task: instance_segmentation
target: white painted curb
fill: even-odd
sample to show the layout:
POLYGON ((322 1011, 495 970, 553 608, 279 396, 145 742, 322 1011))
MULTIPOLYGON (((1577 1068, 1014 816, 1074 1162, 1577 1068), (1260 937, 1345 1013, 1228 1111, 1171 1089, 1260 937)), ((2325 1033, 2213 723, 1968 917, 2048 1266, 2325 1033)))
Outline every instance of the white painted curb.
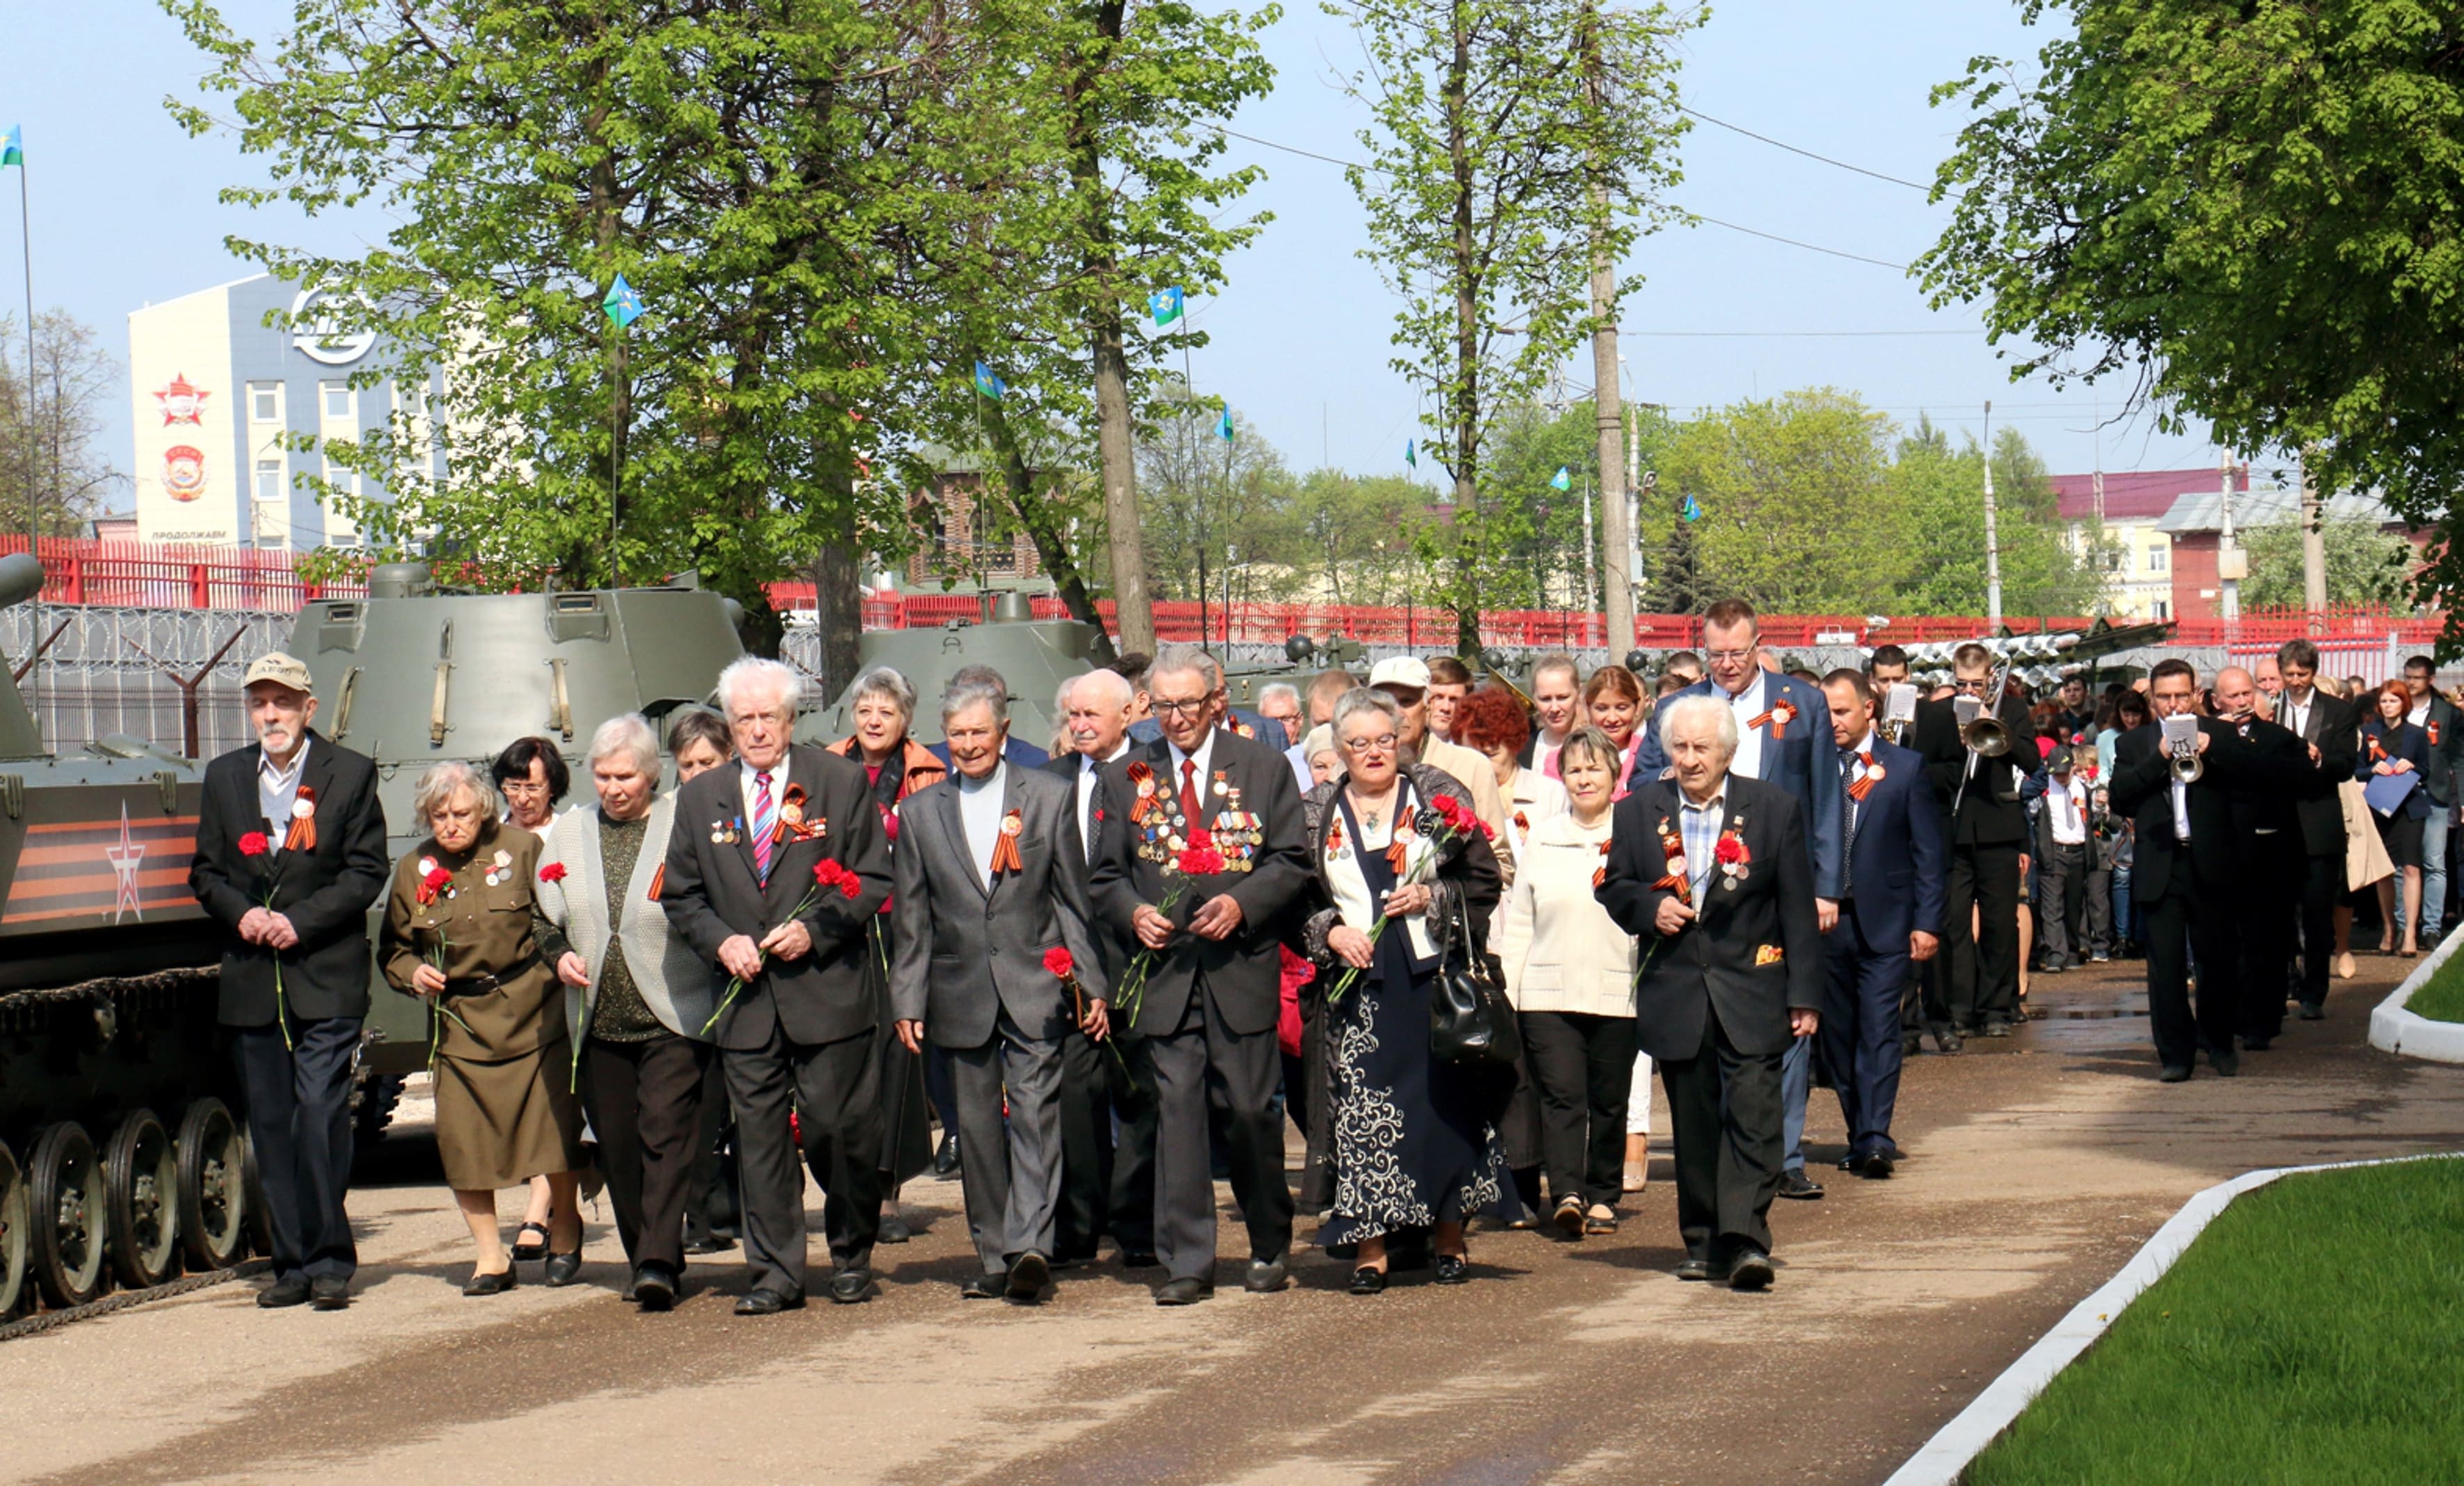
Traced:
POLYGON ((2417 1016, 2405 1009, 2411 996, 2457 951, 2458 944, 2464 941, 2464 929, 2449 934, 2371 1015, 2368 1040, 2373 1046, 2401 1055, 2450 1063, 2464 1063, 2464 1023, 2435 1020, 2417 1016))
POLYGON ((2237 1196, 2290 1174, 2464 1157, 2461 1151, 2256 1170, 2195 1193, 2106 1284, 2080 1302, 1890 1476, 1885 1486, 1952 1486, 1975 1457, 2005 1431, 2042 1389, 2108 1328, 2110 1322, 2167 1270, 2204 1228, 2237 1196))

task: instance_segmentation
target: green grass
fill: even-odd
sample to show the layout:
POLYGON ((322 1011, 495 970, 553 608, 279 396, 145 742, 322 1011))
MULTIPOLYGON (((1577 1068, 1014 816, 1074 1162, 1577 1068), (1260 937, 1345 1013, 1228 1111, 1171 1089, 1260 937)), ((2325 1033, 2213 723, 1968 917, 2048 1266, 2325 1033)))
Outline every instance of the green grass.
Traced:
POLYGON ((2406 1009, 2422 1017, 2445 1021, 2464 1021, 2464 951, 2448 959, 2416 992, 2407 1004, 2406 1009))
POLYGON ((2288 1177, 2235 1200, 2084 1355, 2062 1372, 1963 1477, 1977 1486, 2015 1483, 2187 1482, 2268 1483, 2464 1481, 2464 1162, 2441 1160, 2288 1177))

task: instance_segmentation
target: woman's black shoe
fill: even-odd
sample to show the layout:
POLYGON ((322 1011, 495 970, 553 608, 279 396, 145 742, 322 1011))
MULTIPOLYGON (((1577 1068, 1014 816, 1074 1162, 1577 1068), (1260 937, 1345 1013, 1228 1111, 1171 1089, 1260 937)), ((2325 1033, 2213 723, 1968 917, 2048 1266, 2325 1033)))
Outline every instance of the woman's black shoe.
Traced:
POLYGON ((464 1297, 480 1297, 499 1295, 517 1288, 518 1280, 510 1263, 507 1270, 493 1274, 475 1273, 462 1288, 464 1297))
POLYGON ((540 1223, 525 1221, 517 1231, 517 1239, 511 1249, 511 1259, 517 1263, 539 1261, 547 1256, 550 1234, 546 1226, 540 1223), (538 1235, 535 1242, 530 1236, 534 1234, 538 1235))
POLYGON ((1362 1266, 1354 1270, 1349 1288, 1349 1293, 1355 1296, 1375 1296, 1382 1293, 1387 1285, 1387 1275, 1384 1270, 1367 1266, 1362 1266))
POLYGON ((563 1287, 574 1283, 579 1278, 583 1262, 582 1252, 578 1249, 568 1254, 550 1253, 546 1259, 544 1281, 548 1287, 563 1287))
POLYGON ((1434 1282, 1441 1285, 1459 1285, 1468 1282, 1468 1256, 1457 1255, 1439 1255, 1435 1261, 1434 1282))

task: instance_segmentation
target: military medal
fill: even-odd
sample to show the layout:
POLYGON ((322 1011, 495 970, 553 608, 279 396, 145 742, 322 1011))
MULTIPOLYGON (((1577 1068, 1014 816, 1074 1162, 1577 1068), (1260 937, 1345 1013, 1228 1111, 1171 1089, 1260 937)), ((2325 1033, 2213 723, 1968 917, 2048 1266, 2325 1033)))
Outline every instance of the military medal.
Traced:
POLYGON ((315 825, 315 790, 303 783, 297 787, 290 812, 291 816, 283 844, 285 850, 314 850, 317 843, 315 825))
POLYGON ((1002 819, 990 864, 990 875, 997 878, 1005 872, 1018 873, 1023 870, 1018 841, 1023 829, 1022 811, 1011 808, 1002 819))

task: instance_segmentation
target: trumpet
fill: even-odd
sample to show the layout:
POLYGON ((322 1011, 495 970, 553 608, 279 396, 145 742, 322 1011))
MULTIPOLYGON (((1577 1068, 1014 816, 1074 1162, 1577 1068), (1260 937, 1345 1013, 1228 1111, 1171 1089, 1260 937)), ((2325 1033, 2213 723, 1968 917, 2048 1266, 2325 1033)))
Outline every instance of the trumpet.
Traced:
POLYGON ((1990 758, 2001 756, 2010 752, 2011 742, 2009 731, 1997 717, 1982 714, 1962 726, 1960 735, 1964 746, 1980 756, 1990 758))
MULTIPOLYGON (((1964 696, 1953 698, 1954 716, 1958 719, 1960 738, 1964 747, 1980 757, 1991 758, 2006 755, 2013 745, 2010 731, 1995 714, 2007 688, 2013 661, 2006 649, 1991 670, 1984 699, 1964 696)), ((1999 647, 2009 643, 1996 641, 1991 643, 1999 647)))
POLYGON ((2174 753, 2169 759, 2172 776, 2176 781, 2186 786, 2198 782, 2204 772, 2204 761, 2193 746, 2191 751, 2174 753))

